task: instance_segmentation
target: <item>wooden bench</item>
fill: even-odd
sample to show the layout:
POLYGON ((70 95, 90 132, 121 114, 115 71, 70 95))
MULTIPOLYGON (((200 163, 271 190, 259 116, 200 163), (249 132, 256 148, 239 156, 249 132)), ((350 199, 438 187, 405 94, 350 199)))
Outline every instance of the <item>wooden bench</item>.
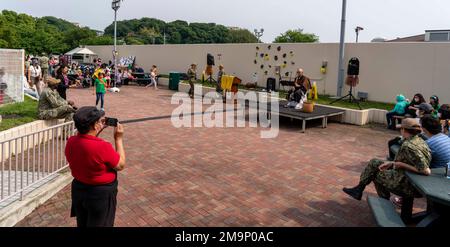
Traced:
POLYGON ((370 208, 376 221, 378 226, 383 227, 406 227, 400 216, 397 212, 393 204, 388 200, 378 197, 368 196, 367 200, 370 208))

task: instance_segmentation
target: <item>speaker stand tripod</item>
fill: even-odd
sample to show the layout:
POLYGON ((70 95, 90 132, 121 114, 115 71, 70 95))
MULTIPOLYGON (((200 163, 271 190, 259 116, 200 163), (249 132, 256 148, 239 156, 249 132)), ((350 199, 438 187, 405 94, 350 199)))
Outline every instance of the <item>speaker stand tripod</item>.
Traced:
POLYGON ((343 100, 347 98, 349 99, 349 103, 356 103, 361 111, 362 109, 362 108, 358 100, 354 97, 352 92, 353 90, 353 86, 350 86, 350 89, 348 94, 330 103, 330 105, 331 105, 335 103, 343 100))

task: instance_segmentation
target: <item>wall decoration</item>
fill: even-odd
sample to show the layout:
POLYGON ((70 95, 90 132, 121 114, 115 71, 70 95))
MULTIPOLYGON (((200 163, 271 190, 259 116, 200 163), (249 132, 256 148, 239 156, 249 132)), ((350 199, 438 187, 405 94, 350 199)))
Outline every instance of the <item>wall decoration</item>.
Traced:
POLYGON ((259 46, 257 46, 256 49, 258 52, 260 50, 259 46))
POLYGON ((274 56, 274 60, 277 61, 278 61, 278 56, 274 56))
POLYGON ((278 46, 277 49, 279 51, 281 51, 281 46, 278 46))
POLYGON ((294 52, 292 51, 290 51, 290 56, 293 57, 294 56, 294 52))
POLYGON ((287 64, 284 64, 283 63, 282 68, 286 68, 287 66, 287 64))
POLYGON ((269 54, 265 54, 264 59, 265 61, 269 61, 270 59, 269 54))
POLYGON ((264 69, 264 65, 261 65, 260 68, 263 69, 264 69))
POLYGON ((271 50, 271 47, 273 46, 269 45, 268 48, 268 50, 271 50))
POLYGON ((254 64, 257 64, 258 63, 256 59, 254 60, 254 64))
POLYGON ((287 56, 287 54, 285 52, 283 55, 283 58, 286 58, 287 56))
POLYGON ((287 61, 282 62, 286 65, 287 65, 287 61))
POLYGON ((268 75, 268 71, 265 71, 264 74, 267 75, 268 75))
POLYGON ((272 65, 267 66, 270 68, 272 68, 272 65))
POLYGON ((258 57, 259 53, 257 51, 255 57, 258 57))
POLYGON ((290 75, 289 71, 288 73, 287 71, 285 74, 286 77, 290 75))
POLYGON ((261 58, 264 58, 264 55, 266 54, 262 53, 260 55, 261 58))
POLYGON ((295 62, 293 61, 292 60, 291 65, 295 65, 295 62))

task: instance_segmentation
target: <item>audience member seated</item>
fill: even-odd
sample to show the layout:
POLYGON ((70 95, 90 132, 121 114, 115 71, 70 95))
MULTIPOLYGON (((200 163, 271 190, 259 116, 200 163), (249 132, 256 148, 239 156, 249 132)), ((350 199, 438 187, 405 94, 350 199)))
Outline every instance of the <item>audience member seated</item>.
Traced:
POLYGON ((439 98, 435 95, 434 95, 430 97, 430 104, 433 108, 433 110, 432 114, 434 118, 438 118, 438 113, 440 109, 439 98))
POLYGON ((40 96, 38 107, 38 115, 39 119, 46 120, 59 119, 64 118, 66 122, 72 121, 73 116, 76 110, 75 104, 71 101, 67 101, 60 96, 56 89, 61 81, 52 77, 48 77, 46 82, 49 87, 45 88, 40 96))
MULTIPOLYGON (((396 137, 388 142, 388 146, 389 154, 388 160, 392 161, 393 160, 395 159, 395 156, 400 148, 404 140, 400 137, 396 137)), ((431 112, 432 114, 433 109, 431 105, 427 103, 423 103, 419 105, 418 109, 418 114, 417 118, 413 119, 417 122, 416 123, 420 124, 420 119, 424 117, 432 117, 431 112)), ((423 133, 419 134, 419 135, 423 140, 427 140, 429 138, 423 133)))
POLYGON ((396 98, 397 102, 393 110, 387 113, 386 116, 388 127, 388 129, 392 129, 395 130, 396 128, 396 122, 394 118, 394 116, 404 116, 405 114, 405 110, 408 103, 403 95, 398 95, 396 98))
POLYGON ((446 167, 448 162, 450 162, 450 138, 443 133, 442 126, 439 120, 435 118, 429 116, 421 119, 422 128, 425 134, 428 138, 426 141, 431 151, 432 158, 430 168, 437 168, 446 167))
MULTIPOLYGON (((432 157, 430 165, 431 169, 446 167, 448 162, 450 162, 450 138, 442 132, 442 126, 439 120, 429 115, 428 116, 421 118, 421 122, 423 133, 426 137, 426 142, 431 151, 431 155, 432 157)), ((401 207, 403 202, 401 197, 395 196, 391 200, 397 207, 401 207)))
POLYGON ((405 171, 413 172, 418 174, 429 175, 431 174, 430 164, 431 160, 431 153, 425 141, 417 135, 422 132, 420 125, 413 119, 409 118, 402 121, 401 130, 404 141, 396 157, 394 162, 387 162, 376 159, 371 160, 362 173, 360 177, 360 181, 358 185, 352 188, 343 188, 343 191, 355 199, 360 200, 367 185, 373 182, 378 195, 382 198, 389 199, 391 193, 402 196, 414 197, 416 193, 415 189, 409 182, 405 175, 405 171))
POLYGON ((426 102, 422 94, 418 93, 419 94, 416 94, 411 102, 407 107, 406 114, 405 116, 407 117, 416 118, 418 115, 418 110, 419 105, 426 102))
MULTIPOLYGON (((290 101, 294 98, 293 95, 294 94, 299 90, 302 90, 304 95, 306 95, 307 92, 311 87, 310 79, 304 75, 304 70, 300 68, 299 68, 297 72, 296 78, 294 80, 294 87, 289 90, 287 96, 287 100, 290 101)), ((300 95, 302 94, 298 94, 296 95, 300 95)), ((300 101, 299 99, 298 103, 300 101)))

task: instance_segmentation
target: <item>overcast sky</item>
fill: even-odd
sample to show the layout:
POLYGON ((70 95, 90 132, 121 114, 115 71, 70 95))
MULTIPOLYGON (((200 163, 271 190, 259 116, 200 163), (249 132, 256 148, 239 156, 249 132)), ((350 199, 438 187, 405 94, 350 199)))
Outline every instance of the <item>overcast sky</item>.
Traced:
MULTIPOLYGON (((306 32, 314 33, 319 36, 321 42, 339 42, 339 37, 342 0, 276 0, 270 1, 252 0, 125 0, 119 12, 119 20, 146 17, 158 18, 165 21, 184 20, 191 22, 213 22, 229 26, 243 27, 251 30, 262 28, 266 29, 262 38, 263 42, 271 42, 279 34, 289 29, 301 28, 306 32)), ((376 37, 382 37, 390 39, 420 34, 429 29, 450 29, 450 1, 446 0, 348 0, 347 17, 347 29, 346 40, 353 43, 356 37, 354 28, 361 25, 365 30, 360 33, 360 42, 369 42, 376 37)), ((44 16, 56 16, 95 29, 102 30, 113 21, 113 13, 110 0, 67 0, 63 1, 47 0, 0 0, 0 9, 6 9, 39 17, 44 16)))

